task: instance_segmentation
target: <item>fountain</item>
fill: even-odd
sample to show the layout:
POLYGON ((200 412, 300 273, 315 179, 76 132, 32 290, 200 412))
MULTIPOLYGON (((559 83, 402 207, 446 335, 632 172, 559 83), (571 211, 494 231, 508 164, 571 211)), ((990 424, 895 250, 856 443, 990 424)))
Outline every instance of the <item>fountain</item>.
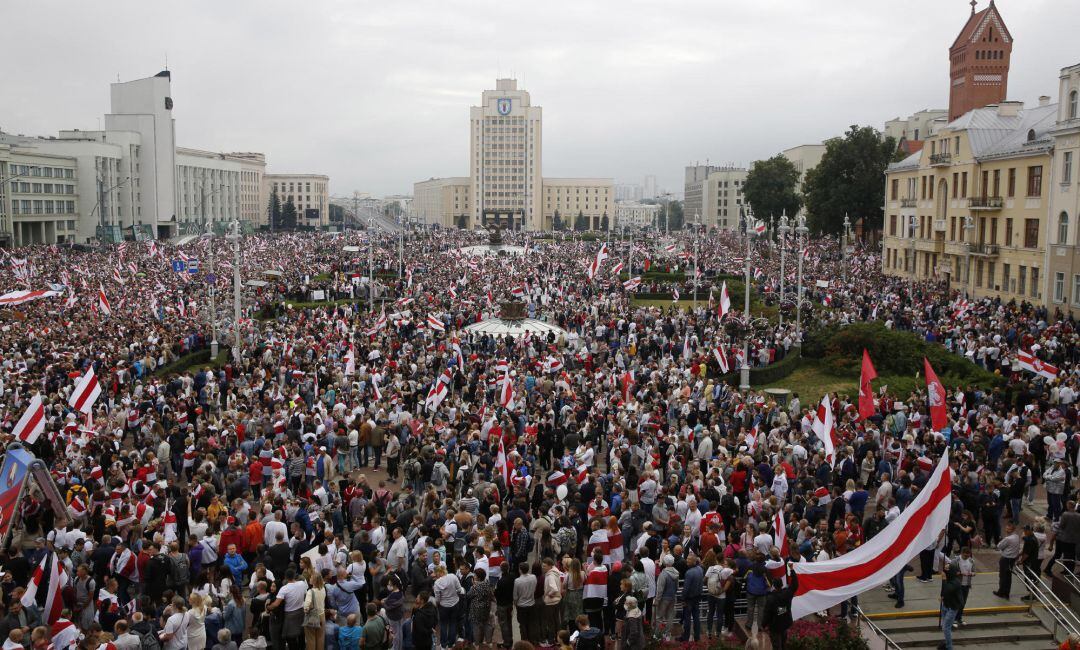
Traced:
POLYGON ((464 253, 471 256, 496 255, 523 255, 527 252, 524 247, 503 243, 501 230, 498 226, 494 226, 492 230, 489 231, 488 242, 484 244, 465 247, 459 250, 464 253))

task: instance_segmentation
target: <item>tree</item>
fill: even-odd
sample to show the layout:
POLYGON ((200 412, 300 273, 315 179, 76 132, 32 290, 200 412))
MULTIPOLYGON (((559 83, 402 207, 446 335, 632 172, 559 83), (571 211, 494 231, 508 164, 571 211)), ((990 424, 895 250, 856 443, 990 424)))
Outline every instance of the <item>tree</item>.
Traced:
POLYGON ((272 229, 281 229, 281 215, 282 209, 280 199, 277 194, 276 190, 273 190, 271 195, 268 206, 269 221, 272 229))
POLYGON ((605 212, 602 217, 601 222, 601 231, 606 232, 609 228, 609 219, 607 213, 605 212))
POLYGON ((564 226, 560 214, 558 210, 555 210, 553 217, 553 230, 559 231, 563 230, 564 226))
POLYGON ((852 223, 863 217, 867 229, 881 229, 883 221, 884 170, 896 152, 896 143, 892 137, 882 139, 875 128, 852 125, 843 136, 826 141, 826 150, 820 163, 808 172, 804 184, 804 195, 810 229, 817 233, 841 234, 844 217, 848 215, 852 223))
POLYGON ((743 187, 744 200, 751 204, 755 215, 763 219, 773 216, 778 218, 785 213, 790 217, 795 217, 802 205, 802 198, 797 191, 799 172, 795 165, 784 156, 779 154, 771 158, 755 162, 749 172, 743 187))
POLYGON ((331 203, 329 207, 329 219, 330 223, 340 224, 344 222, 344 210, 342 206, 331 203))
POLYGON ((579 213, 575 219, 574 224, 574 230, 580 232, 588 230, 588 221, 581 210, 579 213))
POLYGON ((670 201, 667 206, 668 218, 670 222, 670 230, 678 230, 683 228, 684 220, 683 203, 680 201, 670 201))
POLYGON ((281 211, 280 226, 282 230, 295 230, 297 226, 297 210, 292 198, 293 197, 289 197, 281 211))

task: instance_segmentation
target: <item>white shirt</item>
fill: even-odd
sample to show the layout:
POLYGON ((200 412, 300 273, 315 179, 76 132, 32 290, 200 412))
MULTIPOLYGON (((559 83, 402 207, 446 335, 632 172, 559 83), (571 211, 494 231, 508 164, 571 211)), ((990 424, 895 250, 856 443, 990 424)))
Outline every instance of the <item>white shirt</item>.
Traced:
POLYGON ((307 589, 307 584, 302 580, 298 580, 294 582, 287 583, 278 590, 277 598, 284 600, 283 607, 285 612, 290 612, 302 609, 307 589))
POLYGON ((187 647, 188 614, 184 613, 175 613, 170 616, 165 624, 164 633, 173 635, 173 637, 164 643, 164 650, 182 650, 187 647))
POLYGON ((396 570, 400 567, 405 568, 408 556, 408 543, 403 535, 393 542, 387 556, 387 562, 392 570, 396 570))
POLYGON ((282 535, 283 542, 289 539, 288 526, 283 522, 275 520, 266 523, 264 527, 264 542, 268 547, 277 543, 276 536, 279 531, 282 535))

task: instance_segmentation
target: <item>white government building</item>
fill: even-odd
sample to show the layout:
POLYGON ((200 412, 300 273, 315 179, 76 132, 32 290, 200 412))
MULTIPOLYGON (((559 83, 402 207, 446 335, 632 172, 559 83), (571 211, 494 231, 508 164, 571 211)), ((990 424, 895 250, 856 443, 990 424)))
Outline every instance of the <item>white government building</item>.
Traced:
POLYGON ((494 90, 483 90, 481 104, 470 109, 469 177, 434 178, 414 184, 413 214, 420 222, 448 227, 473 228, 498 225, 503 228, 551 231, 557 215, 565 227, 572 227, 579 215, 585 219, 592 230, 614 225, 614 184, 611 178, 543 178, 542 173, 542 108, 532 105, 529 92, 518 88, 516 79, 498 79, 494 90))
MULTIPOLYGON (((83 243, 98 237, 113 242, 123 239, 166 238, 205 230, 208 224, 220 230, 237 218, 248 229, 266 225, 270 189, 266 181, 266 159, 262 153, 221 153, 176 147, 170 72, 164 71, 150 78, 110 84, 111 112, 104 117, 104 130, 63 130, 55 137, 31 137, 0 132, 0 245, 13 246, 61 243, 83 243)), ((306 175, 302 178, 318 178, 323 193, 316 200, 296 202, 301 218, 309 207, 318 210, 316 218, 297 220, 304 225, 329 225, 328 177, 306 175)))

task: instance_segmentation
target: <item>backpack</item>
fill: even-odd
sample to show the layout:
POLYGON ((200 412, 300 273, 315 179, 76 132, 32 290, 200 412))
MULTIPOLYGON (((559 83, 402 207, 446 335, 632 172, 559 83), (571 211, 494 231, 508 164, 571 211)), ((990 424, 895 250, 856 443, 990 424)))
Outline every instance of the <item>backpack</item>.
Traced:
POLYGON ((716 598, 722 597, 724 595, 723 582, 719 571, 713 571, 708 574, 707 581, 707 588, 710 595, 716 598))
POLYGON ((145 634, 132 631, 132 633, 139 638, 141 650, 162 650, 161 644, 155 635, 151 634, 145 634))
POLYGON ((747 574, 746 581, 746 591, 748 595, 762 596, 768 593, 768 584, 763 573, 759 573, 752 571, 747 574))
POLYGON ((179 554, 179 557, 169 557, 169 572, 171 584, 176 587, 181 587, 188 584, 190 577, 190 558, 185 554, 179 554))

